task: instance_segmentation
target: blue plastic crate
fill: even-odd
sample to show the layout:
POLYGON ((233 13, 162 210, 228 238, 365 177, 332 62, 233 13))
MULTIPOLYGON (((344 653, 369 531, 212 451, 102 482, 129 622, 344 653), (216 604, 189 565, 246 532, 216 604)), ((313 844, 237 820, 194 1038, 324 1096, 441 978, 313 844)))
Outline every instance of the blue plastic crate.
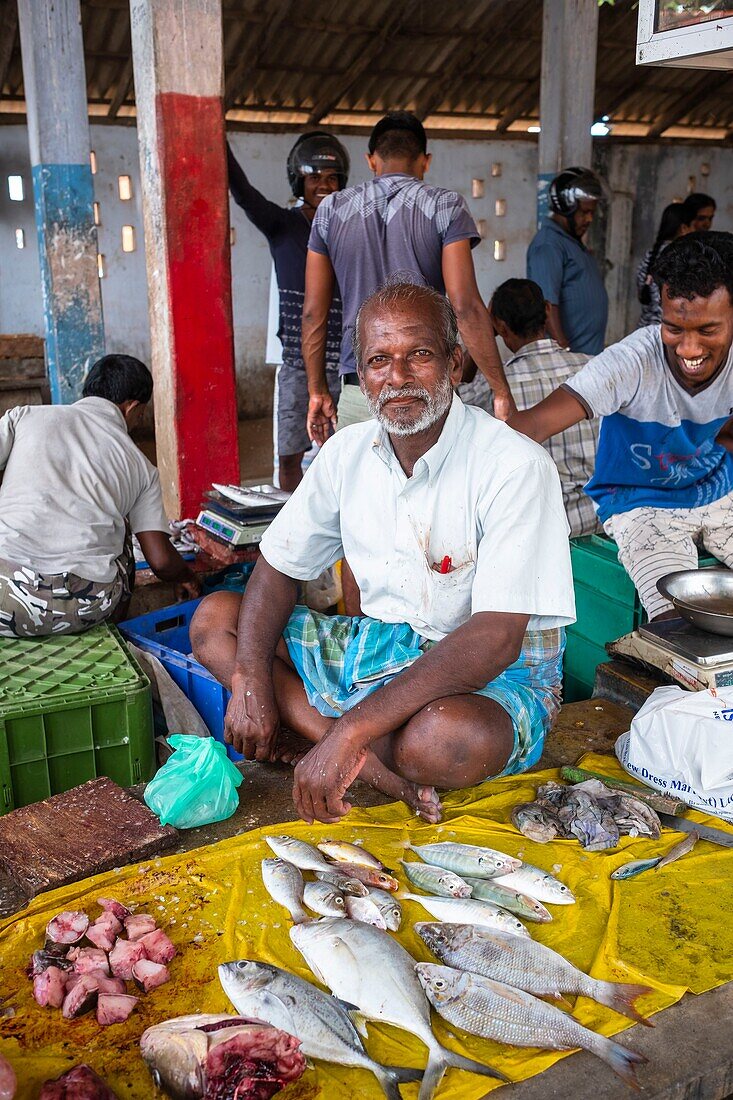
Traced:
MULTIPOLYGON (((128 640, 159 659, 166 670, 198 711, 212 734, 219 741, 224 742, 224 720, 230 694, 203 666, 190 655, 190 623, 201 599, 195 599, 140 616, 120 624, 119 629, 128 640)), ((228 755, 234 762, 244 759, 231 746, 227 746, 228 755)))

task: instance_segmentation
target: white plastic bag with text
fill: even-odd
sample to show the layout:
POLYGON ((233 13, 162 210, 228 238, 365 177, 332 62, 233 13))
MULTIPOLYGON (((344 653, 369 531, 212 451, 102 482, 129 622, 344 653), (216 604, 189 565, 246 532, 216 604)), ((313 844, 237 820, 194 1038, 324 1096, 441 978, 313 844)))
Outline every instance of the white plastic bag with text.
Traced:
POLYGON ((678 798, 694 808, 733 822, 733 686, 690 693, 675 685, 656 689, 632 720, 631 729, 617 740, 615 750, 620 763, 634 777, 650 787, 678 798))

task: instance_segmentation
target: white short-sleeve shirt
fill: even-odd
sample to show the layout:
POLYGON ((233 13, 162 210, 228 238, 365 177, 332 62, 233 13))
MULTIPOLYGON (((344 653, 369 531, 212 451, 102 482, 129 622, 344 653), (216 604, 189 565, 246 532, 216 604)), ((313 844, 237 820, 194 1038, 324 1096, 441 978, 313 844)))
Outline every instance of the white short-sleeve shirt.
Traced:
POLYGON ((344 429, 327 441, 298 488, 265 533, 260 551, 271 566, 294 579, 311 579, 344 556, 348 562, 361 592, 363 614, 388 623, 408 623, 419 635, 437 641, 481 611, 529 614, 528 630, 552 629, 574 622, 575 611, 566 517, 557 470, 544 449, 478 408, 464 406, 456 396, 438 442, 416 463, 412 477, 405 477, 386 433, 374 420, 344 429), (451 570, 443 575, 431 567, 450 558, 451 570))

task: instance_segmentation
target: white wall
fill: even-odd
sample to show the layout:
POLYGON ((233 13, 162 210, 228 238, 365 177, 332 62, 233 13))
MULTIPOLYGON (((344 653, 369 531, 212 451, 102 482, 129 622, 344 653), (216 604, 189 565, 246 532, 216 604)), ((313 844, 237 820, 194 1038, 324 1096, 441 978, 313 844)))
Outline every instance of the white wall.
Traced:
MULTIPOLYGON (((715 228, 733 229, 733 180, 731 150, 703 145, 634 146, 609 144, 602 152, 616 193, 613 209, 620 218, 632 219, 630 235, 615 233, 620 245, 608 283, 618 296, 617 329, 634 327, 638 313, 632 276, 636 263, 652 241, 663 205, 688 192, 690 177, 695 176, 695 189, 713 193, 720 206, 715 228), (709 174, 703 177, 702 166, 709 166, 709 174)), ((487 236, 474 253, 479 286, 485 299, 504 278, 524 275, 525 253, 535 228, 536 144, 529 141, 489 141, 432 141, 433 160, 429 181, 463 192, 476 219, 487 221, 487 236), (499 263, 493 259, 493 240, 504 240, 507 258, 499 263), (471 198, 471 179, 484 179, 484 198, 471 198), (495 217, 495 200, 506 200, 506 216, 495 217), (502 176, 491 176, 493 163, 502 164, 502 176)), ((105 259, 106 276, 102 281, 107 351, 127 351, 147 361, 150 347, 136 132, 133 126, 91 126, 98 168, 94 181, 96 198, 100 205, 99 248, 105 259), (133 253, 121 252, 121 225, 134 225, 138 245, 133 253), (133 177, 133 199, 123 203, 118 197, 117 180, 120 173, 133 177)), ((0 145, 0 331, 43 334, 43 321, 26 127, 4 125, 0 145), (23 175, 26 195, 23 204, 9 201, 6 176, 12 173, 23 175), (26 249, 15 249, 15 228, 25 229, 26 249)), ((272 369, 264 363, 271 262, 267 243, 232 202, 231 219, 237 235, 232 250, 235 341, 240 412, 246 416, 266 415, 271 407, 272 369)), ((230 143, 254 184, 275 202, 286 204, 290 196, 284 164, 294 135, 232 133, 230 143)), ((367 141, 363 136, 342 138, 352 156, 352 184, 367 178, 368 170, 363 155, 367 141)), ((608 336, 618 338, 623 332, 613 331, 608 336)))

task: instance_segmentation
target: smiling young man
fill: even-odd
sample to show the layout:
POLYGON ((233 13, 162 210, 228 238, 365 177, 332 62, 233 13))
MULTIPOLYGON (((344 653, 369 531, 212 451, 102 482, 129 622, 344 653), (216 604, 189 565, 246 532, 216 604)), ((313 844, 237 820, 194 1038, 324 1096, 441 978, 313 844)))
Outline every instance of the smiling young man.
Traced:
POLYGON ((606 531, 617 543, 621 560, 635 584, 650 620, 675 615, 672 605, 657 591, 657 580, 671 571, 697 567, 697 548, 703 546, 726 566, 733 567, 733 254, 733 234, 708 232, 690 234, 671 243, 657 262, 655 275, 661 291, 662 324, 641 328, 590 361, 580 372, 534 408, 515 414, 510 425, 541 442, 587 417, 602 416, 595 472, 586 487, 606 531))
POLYGON ((467 787, 499 773, 516 773, 536 762, 559 705, 564 626, 575 619, 566 522, 557 471, 547 453, 480 409, 465 407, 453 391, 463 369, 455 315, 446 297, 427 287, 399 283, 377 292, 362 305, 356 322, 355 355, 362 387, 375 420, 347 427, 328 439, 298 488, 262 539, 261 555, 243 599, 231 593, 215 593, 203 602, 191 626, 193 652, 233 694, 226 715, 226 738, 250 758, 265 760, 294 756, 281 741, 280 723, 314 745, 296 765, 294 805, 305 820, 337 821, 348 809, 344 794, 356 775, 434 822, 441 817, 437 788, 467 787), (349 563, 362 594, 364 617, 324 616, 296 606, 297 582, 315 576, 342 557, 349 563))

